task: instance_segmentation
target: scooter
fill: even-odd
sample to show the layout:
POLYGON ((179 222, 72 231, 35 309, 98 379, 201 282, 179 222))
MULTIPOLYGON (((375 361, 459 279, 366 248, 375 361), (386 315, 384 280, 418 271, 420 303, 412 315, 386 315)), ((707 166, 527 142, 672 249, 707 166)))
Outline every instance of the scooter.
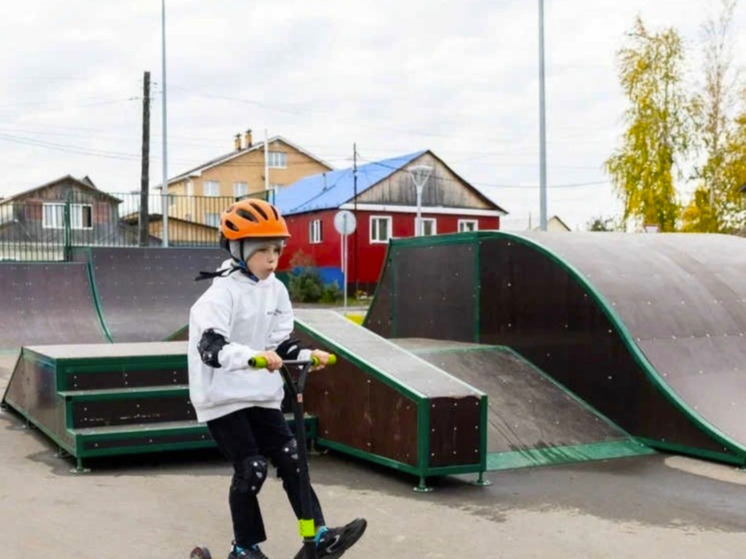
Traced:
MULTIPOLYGON (((301 488, 301 518, 299 522, 300 533, 302 537, 305 559, 317 559, 315 540, 316 528, 312 513, 311 488, 307 456, 307 445, 304 422, 303 390, 311 368, 320 364, 320 359, 313 357, 308 360, 285 360, 280 369, 292 406, 298 451, 299 473, 301 488), (292 365, 301 368, 295 379, 289 370, 292 365)), ((202 546, 193 548, 188 559, 212 559, 211 553, 207 547, 202 546)), ((249 367, 260 369, 266 367, 267 361, 263 358, 253 358, 249 360, 249 367)), ((336 356, 331 354, 326 365, 332 365, 336 363, 336 356)))

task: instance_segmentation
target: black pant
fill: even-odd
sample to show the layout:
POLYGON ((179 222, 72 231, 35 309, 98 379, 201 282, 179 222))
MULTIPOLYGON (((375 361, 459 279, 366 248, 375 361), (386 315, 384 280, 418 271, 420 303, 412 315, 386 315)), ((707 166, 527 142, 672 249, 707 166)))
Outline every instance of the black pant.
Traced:
MULTIPOLYGON (((277 467, 282 450, 294 437, 281 410, 256 407, 250 407, 207 422, 208 428, 219 449, 234 464, 234 471, 238 472, 244 459, 259 455, 266 457, 277 467)), ((256 494, 237 491, 233 482, 229 495, 229 502, 236 545, 246 548, 266 540, 266 536, 261 512, 256 494)), ((297 519, 301 517, 300 483, 297 468, 286 468, 278 467, 278 475, 283 479, 283 486, 297 519)), ((317 527, 325 524, 319 501, 312 488, 311 493, 314 521, 317 527)))

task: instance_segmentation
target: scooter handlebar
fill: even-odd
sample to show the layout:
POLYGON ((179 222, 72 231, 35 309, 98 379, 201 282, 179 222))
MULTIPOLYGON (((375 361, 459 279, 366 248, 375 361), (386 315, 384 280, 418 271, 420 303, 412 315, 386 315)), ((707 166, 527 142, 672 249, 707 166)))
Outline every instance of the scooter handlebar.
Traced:
MULTIPOLYGON (((283 365, 307 365, 316 366, 322 363, 319 358, 312 355, 310 359, 304 360, 287 360, 283 361, 283 365)), ((256 357, 249 359, 248 364, 251 368, 261 369, 266 367, 268 363, 265 357, 256 357)), ((337 360, 336 355, 330 354, 326 365, 335 365, 337 360)))

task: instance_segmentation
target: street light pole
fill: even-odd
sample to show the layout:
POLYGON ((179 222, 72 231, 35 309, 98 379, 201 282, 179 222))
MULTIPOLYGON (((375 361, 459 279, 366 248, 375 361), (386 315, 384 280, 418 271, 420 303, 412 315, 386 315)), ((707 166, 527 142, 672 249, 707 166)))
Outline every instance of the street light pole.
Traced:
POLYGON ((433 169, 433 167, 426 165, 418 165, 408 169, 409 172, 416 189, 416 199, 417 211, 415 225, 415 236, 422 236, 422 221, 421 217, 422 195, 423 190, 433 169))
POLYGON ((546 148, 545 102, 545 72, 544 49, 544 0, 539 0, 539 106, 540 112, 539 116, 540 122, 540 228, 543 232, 547 230, 547 203, 546 148))

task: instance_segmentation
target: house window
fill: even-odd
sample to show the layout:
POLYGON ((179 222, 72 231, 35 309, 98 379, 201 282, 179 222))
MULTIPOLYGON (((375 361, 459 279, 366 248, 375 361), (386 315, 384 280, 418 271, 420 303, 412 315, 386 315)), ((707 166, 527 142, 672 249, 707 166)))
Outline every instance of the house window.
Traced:
POLYGON ((248 182, 233 182, 233 194, 235 198, 240 198, 244 197, 248 195, 248 182))
POLYGON ((206 212, 205 217, 205 222, 207 226, 216 227, 220 227, 220 213, 216 213, 206 212))
MULTIPOLYGON (((54 229, 64 228, 65 222, 65 204, 57 203, 47 203, 43 205, 43 228, 54 229)), ((92 229, 92 206, 87 204, 70 204, 70 225, 72 229, 92 229)))
POLYGON ((54 229, 64 227, 64 204, 43 204, 43 228, 54 229))
POLYGON ((474 220, 458 219, 458 232, 462 232, 477 231, 478 229, 478 221, 474 220))
POLYGON ((287 160, 286 153, 284 152, 268 151, 268 168, 287 168, 287 160))
POLYGON ((71 229, 92 229, 92 205, 76 204, 71 204, 71 229))
POLYGON ((220 183, 217 181, 204 181, 203 186, 203 190, 204 196, 209 197, 215 197, 219 196, 220 187, 220 183))
POLYGON ((309 227, 309 242, 313 244, 317 244, 322 242, 322 221, 319 219, 310 222, 309 227))
POLYGON ((392 232, 392 228, 391 217, 387 216, 372 216, 370 220, 370 243, 387 243, 391 236, 392 232))
MULTIPOLYGON (((427 236, 436 235, 437 233, 436 218, 420 218, 420 236, 427 236)), ((417 218, 415 216, 415 227, 417 223, 417 218)))

